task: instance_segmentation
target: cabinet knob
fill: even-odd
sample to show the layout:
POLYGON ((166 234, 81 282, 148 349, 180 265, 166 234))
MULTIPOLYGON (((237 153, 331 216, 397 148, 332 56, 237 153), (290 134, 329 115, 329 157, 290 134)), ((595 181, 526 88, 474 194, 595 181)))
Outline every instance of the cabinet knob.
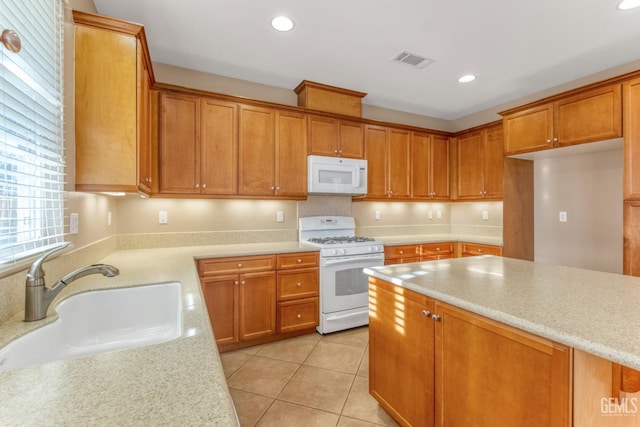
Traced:
POLYGON ((551 139, 547 139, 546 141, 547 143, 551 143, 551 139))
POLYGON ((297 263, 301 263, 302 261, 302 259, 298 258, 297 261, 297 263))
POLYGON ((422 315, 426 317, 429 317, 430 315, 430 311, 428 310, 422 310, 422 315))
POLYGON ((430 317, 435 321, 439 321, 440 320, 440 316, 436 314, 434 314, 430 317))
POLYGON ((338 150, 338 153, 341 154, 342 154, 342 150, 338 150))
POLYGON ((149 184, 150 183, 152 182, 152 178, 150 176, 148 179, 149 184))
POLYGON ((208 185, 204 184, 203 183, 202 188, 207 188, 207 186, 208 185))
POLYGON ((196 183, 195 186, 195 188, 199 188, 199 184, 196 183))
POLYGON ((302 285, 299 281, 297 284, 296 282, 296 286, 300 288, 302 285))
POLYGON ((241 283, 241 285, 245 285, 245 281, 243 280, 239 283, 241 283))
POLYGON ((436 251, 440 251, 440 247, 436 247, 436 251))
POLYGON ((302 317, 302 315, 301 314, 297 314, 296 318, 297 317, 299 319, 303 318, 302 317))
POLYGON ((238 263, 237 266, 238 268, 242 268, 242 263, 238 263))
POLYGON ((239 284, 239 281, 235 280, 237 281, 234 281, 234 284, 237 285, 239 284))
POLYGON ((558 138, 556 137, 557 138, 553 138, 554 143, 555 142, 558 142, 558 138))
POLYGON ((270 187, 271 190, 275 190, 275 187, 273 186, 270 187))
POLYGON ((476 250, 481 253, 483 251, 481 250, 483 249, 479 248, 476 250))
POLYGON ((280 186, 277 186, 276 189, 278 192, 280 190, 280 186))
POLYGON ((399 251, 400 255, 403 255, 404 251, 403 253, 403 250, 401 250, 399 251))
POLYGON ((334 154, 338 154, 338 150, 336 150, 338 149, 334 150, 334 154))

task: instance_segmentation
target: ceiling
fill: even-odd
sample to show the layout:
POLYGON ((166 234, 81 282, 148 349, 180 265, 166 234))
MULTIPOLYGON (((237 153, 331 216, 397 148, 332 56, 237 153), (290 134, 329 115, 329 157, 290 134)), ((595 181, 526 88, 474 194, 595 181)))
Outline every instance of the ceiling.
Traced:
POLYGON ((293 90, 303 79, 368 93, 363 103, 448 120, 452 120, 613 67, 640 59, 640 8, 624 11, 616 10, 617 0, 537 0, 528 2, 508 0, 407 0, 400 2, 389 0, 135 0, 94 0, 99 13, 144 24, 153 61, 293 90), (433 63, 423 68, 417 68, 390 60, 403 51, 434 59, 433 63), (285 14, 296 22, 293 31, 285 33, 270 28, 271 18, 285 14), (477 80, 467 84, 458 83, 457 78, 466 73, 477 74, 477 80))

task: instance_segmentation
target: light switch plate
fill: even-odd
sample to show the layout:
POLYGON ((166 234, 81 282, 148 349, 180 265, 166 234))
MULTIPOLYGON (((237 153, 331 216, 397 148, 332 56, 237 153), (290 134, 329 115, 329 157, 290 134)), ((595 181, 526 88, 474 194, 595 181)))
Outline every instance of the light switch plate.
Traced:
POLYGON ((284 212, 282 211, 277 211, 277 215, 276 216, 277 222, 281 223, 284 222, 284 212))
POLYGON ((483 210, 482 213, 482 220, 487 221, 489 218, 489 212, 487 210, 483 210))
POLYGON ((79 217, 78 213, 70 213, 69 233, 72 234, 78 234, 79 230, 79 217))
POLYGON ((567 222, 568 217, 567 216, 567 212, 565 211, 560 211, 559 214, 559 221, 562 222, 567 222))
POLYGON ((375 210, 375 220, 378 221, 381 219, 381 214, 380 210, 375 210))
POLYGON ((159 213, 158 220, 159 224, 167 224, 168 222, 168 212, 166 211, 159 211, 159 213))

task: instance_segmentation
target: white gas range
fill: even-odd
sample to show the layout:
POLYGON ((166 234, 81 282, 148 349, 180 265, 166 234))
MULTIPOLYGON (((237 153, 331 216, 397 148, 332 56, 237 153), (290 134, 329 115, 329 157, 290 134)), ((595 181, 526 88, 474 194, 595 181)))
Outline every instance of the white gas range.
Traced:
POLYGON ((355 236, 355 221, 353 217, 339 216, 315 216, 299 218, 299 240, 320 247, 320 321, 317 330, 323 334, 368 324, 368 277, 361 270, 366 267, 378 266, 384 264, 384 248, 382 243, 371 238, 355 236))

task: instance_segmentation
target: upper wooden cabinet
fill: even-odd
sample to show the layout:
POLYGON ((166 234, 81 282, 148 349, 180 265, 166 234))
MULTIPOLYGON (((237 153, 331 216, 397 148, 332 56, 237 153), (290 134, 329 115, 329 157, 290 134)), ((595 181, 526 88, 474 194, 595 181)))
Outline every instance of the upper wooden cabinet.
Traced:
POLYGON ((364 156, 364 145, 363 126, 361 123, 353 122, 322 116, 309 115, 308 120, 308 134, 309 154, 316 155, 340 157, 357 158, 362 159, 364 156))
POLYGON ((624 139, 624 200, 640 200, 640 77, 623 83, 623 99, 624 129, 623 131, 624 139))
POLYGON ((410 134, 409 130, 372 125, 365 125, 365 157, 368 162, 368 192, 365 199, 408 199, 410 195, 410 134))
POLYGON ((502 125, 498 124, 463 134, 457 137, 457 199, 464 200, 491 199, 502 199, 503 179, 503 137, 502 125))
POLYGON ((178 93, 160 93, 160 129, 159 136, 160 180, 160 192, 166 194, 237 195, 237 134, 238 108, 237 104, 178 93))
POLYGON ((446 136, 426 134, 427 133, 411 132, 411 166, 410 170, 411 178, 411 199, 420 199, 447 200, 450 198, 450 157, 449 140, 446 136))
POLYGON ((99 191, 150 192, 152 179, 151 174, 150 126, 149 115, 149 90, 154 80, 143 26, 108 17, 74 11, 75 35, 75 148, 76 152, 75 177, 75 190, 80 191, 99 191))
POLYGON ((246 105, 242 105, 240 109, 239 132, 239 194, 243 196, 255 196, 259 197, 270 196, 304 198, 307 193, 307 140, 306 118, 305 114, 246 105))
POLYGON ((562 98, 552 102, 527 108, 523 110, 513 110, 503 113, 504 135, 505 139, 504 150, 506 155, 510 155, 614 138, 622 136, 622 108, 621 85, 615 84, 608 86, 586 91, 562 98))

